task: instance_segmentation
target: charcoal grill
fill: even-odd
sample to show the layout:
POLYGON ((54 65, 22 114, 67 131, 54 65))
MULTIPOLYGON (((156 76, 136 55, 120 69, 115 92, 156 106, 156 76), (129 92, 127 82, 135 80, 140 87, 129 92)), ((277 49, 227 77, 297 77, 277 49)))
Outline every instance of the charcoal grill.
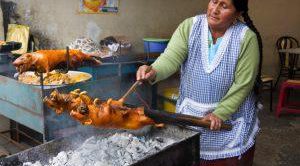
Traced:
MULTIPOLYGON (((199 159, 199 141, 200 133, 192 131, 187 129, 169 125, 165 127, 167 128, 159 129, 153 128, 148 134, 149 137, 161 137, 174 139, 176 142, 158 152, 152 155, 146 156, 138 161, 131 165, 138 166, 189 166, 198 163, 199 159)), ((74 150, 83 143, 85 139, 89 138, 91 136, 99 136, 99 135, 104 137, 109 136, 117 132, 124 132, 120 130, 107 130, 109 129, 96 130, 93 128, 85 128, 84 132, 79 130, 75 135, 53 140, 49 142, 24 151, 7 157, 0 160, 0 165, 7 166, 13 165, 16 166, 21 166, 25 162, 34 162, 38 160, 43 164, 47 163, 49 159, 57 155, 61 151, 74 150)))

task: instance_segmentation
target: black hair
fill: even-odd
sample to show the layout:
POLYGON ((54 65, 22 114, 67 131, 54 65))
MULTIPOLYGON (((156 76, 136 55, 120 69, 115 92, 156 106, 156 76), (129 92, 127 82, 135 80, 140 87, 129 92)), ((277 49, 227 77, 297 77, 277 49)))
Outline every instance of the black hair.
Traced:
POLYGON ((262 40, 261 36, 259 32, 254 25, 249 15, 248 14, 248 0, 232 0, 233 4, 238 12, 241 12, 242 18, 243 16, 244 21, 249 28, 256 34, 258 42, 259 48, 259 67, 258 74, 256 78, 256 81, 254 87, 254 91, 258 96, 259 92, 259 91, 262 85, 261 77, 261 73, 263 56, 262 57, 263 51, 263 47, 262 40))

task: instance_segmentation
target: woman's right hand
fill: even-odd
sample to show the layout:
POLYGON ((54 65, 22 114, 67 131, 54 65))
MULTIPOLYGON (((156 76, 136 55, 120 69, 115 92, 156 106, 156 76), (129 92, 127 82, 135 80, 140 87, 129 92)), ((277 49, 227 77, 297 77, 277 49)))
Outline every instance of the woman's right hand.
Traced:
POLYGON ((140 66, 136 74, 136 77, 137 81, 146 81, 144 80, 154 81, 155 78, 157 73, 151 66, 143 65, 144 66, 140 66))

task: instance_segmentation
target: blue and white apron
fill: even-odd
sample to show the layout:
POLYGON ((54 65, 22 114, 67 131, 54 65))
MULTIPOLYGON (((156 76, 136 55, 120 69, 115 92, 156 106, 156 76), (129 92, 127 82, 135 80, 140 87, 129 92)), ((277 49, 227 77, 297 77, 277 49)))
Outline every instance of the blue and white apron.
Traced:
MULTIPOLYGON (((210 64, 208 61, 208 34, 209 30, 206 15, 200 15, 195 17, 189 39, 188 48, 188 57, 181 67, 181 76, 180 93, 178 101, 177 100, 176 111, 179 113, 202 117, 209 113, 213 112, 216 107, 232 85, 234 78, 236 66, 240 52, 241 44, 242 41, 248 28, 247 26, 240 22, 233 25, 228 29, 224 35, 220 45, 214 58, 210 64)), ((211 131, 207 129, 197 128, 201 132, 200 145, 200 158, 207 160, 211 160, 239 156, 253 146, 255 136, 260 128, 258 127, 257 110, 255 104, 255 96, 252 91, 246 98, 237 111, 232 115, 231 119, 226 121, 225 123, 233 125, 233 129, 230 131, 211 131)))

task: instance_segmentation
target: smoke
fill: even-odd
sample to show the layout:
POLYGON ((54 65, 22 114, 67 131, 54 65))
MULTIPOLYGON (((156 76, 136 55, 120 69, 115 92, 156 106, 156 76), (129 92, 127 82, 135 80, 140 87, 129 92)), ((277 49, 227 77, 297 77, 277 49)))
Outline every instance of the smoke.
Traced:
POLYGON ((88 22, 86 26, 87 31, 86 32, 86 36, 94 41, 98 41, 100 34, 101 36, 102 30, 95 22, 88 22))

